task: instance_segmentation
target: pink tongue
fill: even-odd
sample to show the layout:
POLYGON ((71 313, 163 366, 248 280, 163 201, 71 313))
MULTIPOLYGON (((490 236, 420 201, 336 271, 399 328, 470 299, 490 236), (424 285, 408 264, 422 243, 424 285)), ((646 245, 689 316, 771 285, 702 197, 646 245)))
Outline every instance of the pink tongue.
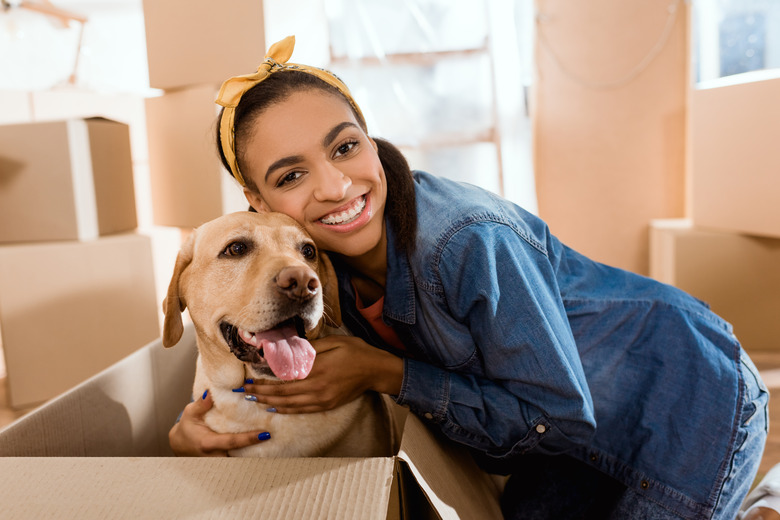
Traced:
POLYGON ((307 377, 312 367, 316 352, 308 341, 297 336, 295 326, 285 326, 273 330, 257 333, 258 346, 263 349, 265 358, 273 372, 279 379, 286 380, 303 379, 307 377))

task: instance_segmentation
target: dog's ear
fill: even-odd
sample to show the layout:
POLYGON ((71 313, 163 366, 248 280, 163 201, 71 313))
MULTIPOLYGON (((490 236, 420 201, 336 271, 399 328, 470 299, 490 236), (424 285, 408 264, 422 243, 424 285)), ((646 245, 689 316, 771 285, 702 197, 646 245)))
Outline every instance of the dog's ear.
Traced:
POLYGON ((319 262, 318 275, 323 287, 324 315, 326 325, 336 328, 340 327, 342 323, 339 298, 338 282, 334 267, 326 253, 320 251, 319 256, 319 262))
POLYGON ((184 243, 177 256, 173 274, 169 284, 166 297, 163 302, 164 321, 163 336, 162 340, 164 347, 168 348, 177 344, 183 333, 182 313, 186 307, 186 303, 180 292, 180 279, 183 272, 192 261, 193 255, 196 232, 193 232, 184 243))

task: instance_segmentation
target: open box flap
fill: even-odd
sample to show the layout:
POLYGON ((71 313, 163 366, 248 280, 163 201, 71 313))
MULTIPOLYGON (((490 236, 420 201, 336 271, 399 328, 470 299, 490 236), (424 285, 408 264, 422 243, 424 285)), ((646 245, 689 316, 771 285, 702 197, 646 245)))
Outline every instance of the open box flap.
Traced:
POLYGON ((479 468, 468 453, 457 448, 440 434, 436 434, 425 426, 420 419, 410 413, 406 419, 398 458, 406 463, 434 509, 441 519, 491 519, 502 518, 499 502, 499 490, 491 476, 479 468))

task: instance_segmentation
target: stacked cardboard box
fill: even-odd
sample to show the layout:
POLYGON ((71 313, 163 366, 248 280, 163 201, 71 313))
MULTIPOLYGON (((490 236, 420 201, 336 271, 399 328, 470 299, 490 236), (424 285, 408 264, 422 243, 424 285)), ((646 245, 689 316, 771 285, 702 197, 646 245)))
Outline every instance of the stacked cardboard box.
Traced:
POLYGON ((134 233, 137 223, 128 125, 101 118, 75 119, 0 125, 0 331, 7 375, 9 405, 20 408, 49 399, 117 361, 160 334, 149 237, 134 233))
POLYGON ((255 71, 264 54, 263 2, 256 0, 226 0, 217 4, 207 0, 143 0, 150 87, 163 90, 162 96, 149 98, 146 104, 147 127, 154 221, 157 225, 192 228, 230 211, 246 210, 248 205, 238 184, 229 177, 221 165, 215 146, 215 128, 218 106, 214 103, 220 84, 229 77, 255 71))
POLYGON ((172 458, 166 434, 189 399, 194 370, 196 349, 193 328, 188 326, 180 343, 172 349, 164 349, 159 339, 0 431, 0 501, 3 505, 3 518, 280 518, 364 519, 437 518, 500 519, 496 480, 479 469, 470 457, 427 429, 420 420, 388 401, 399 440, 396 456, 384 458, 310 458, 252 459, 172 458))
POLYGON ((777 319, 780 314, 780 171, 780 149, 776 144, 776 136, 780 131, 780 78, 767 78, 762 75, 743 75, 737 80, 724 78, 716 84, 692 90, 689 109, 690 140, 690 220, 658 220, 651 224, 651 276, 679 287, 710 304, 716 312, 734 325, 736 335, 748 351, 780 351, 780 325, 777 319))
POLYGON ((651 224, 650 245, 651 252, 650 269, 654 278, 678 287, 708 303, 715 312, 729 321, 743 346, 750 351, 776 350, 780 348, 780 287, 780 239, 695 227, 689 219, 654 220, 651 224))

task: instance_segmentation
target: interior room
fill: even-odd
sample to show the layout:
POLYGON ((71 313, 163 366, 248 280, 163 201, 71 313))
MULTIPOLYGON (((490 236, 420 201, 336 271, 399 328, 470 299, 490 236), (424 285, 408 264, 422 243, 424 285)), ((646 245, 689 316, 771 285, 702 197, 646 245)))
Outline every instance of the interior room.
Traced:
POLYGON ((395 143, 413 168, 484 188, 540 217, 559 240, 596 261, 675 286, 707 304, 730 324, 770 391, 770 431, 756 483, 780 460, 780 293, 780 108, 780 3, 770 0, 667 0, 564 2, 553 0, 367 0, 356 2, 341 0, 3 0, 0 9, 0 431, 122 362, 162 336, 164 303, 179 249, 195 228, 221 215, 249 209, 242 189, 222 164, 215 148, 216 97, 223 79, 256 70, 270 44, 295 34, 293 61, 331 70, 349 86, 372 134, 395 143))

